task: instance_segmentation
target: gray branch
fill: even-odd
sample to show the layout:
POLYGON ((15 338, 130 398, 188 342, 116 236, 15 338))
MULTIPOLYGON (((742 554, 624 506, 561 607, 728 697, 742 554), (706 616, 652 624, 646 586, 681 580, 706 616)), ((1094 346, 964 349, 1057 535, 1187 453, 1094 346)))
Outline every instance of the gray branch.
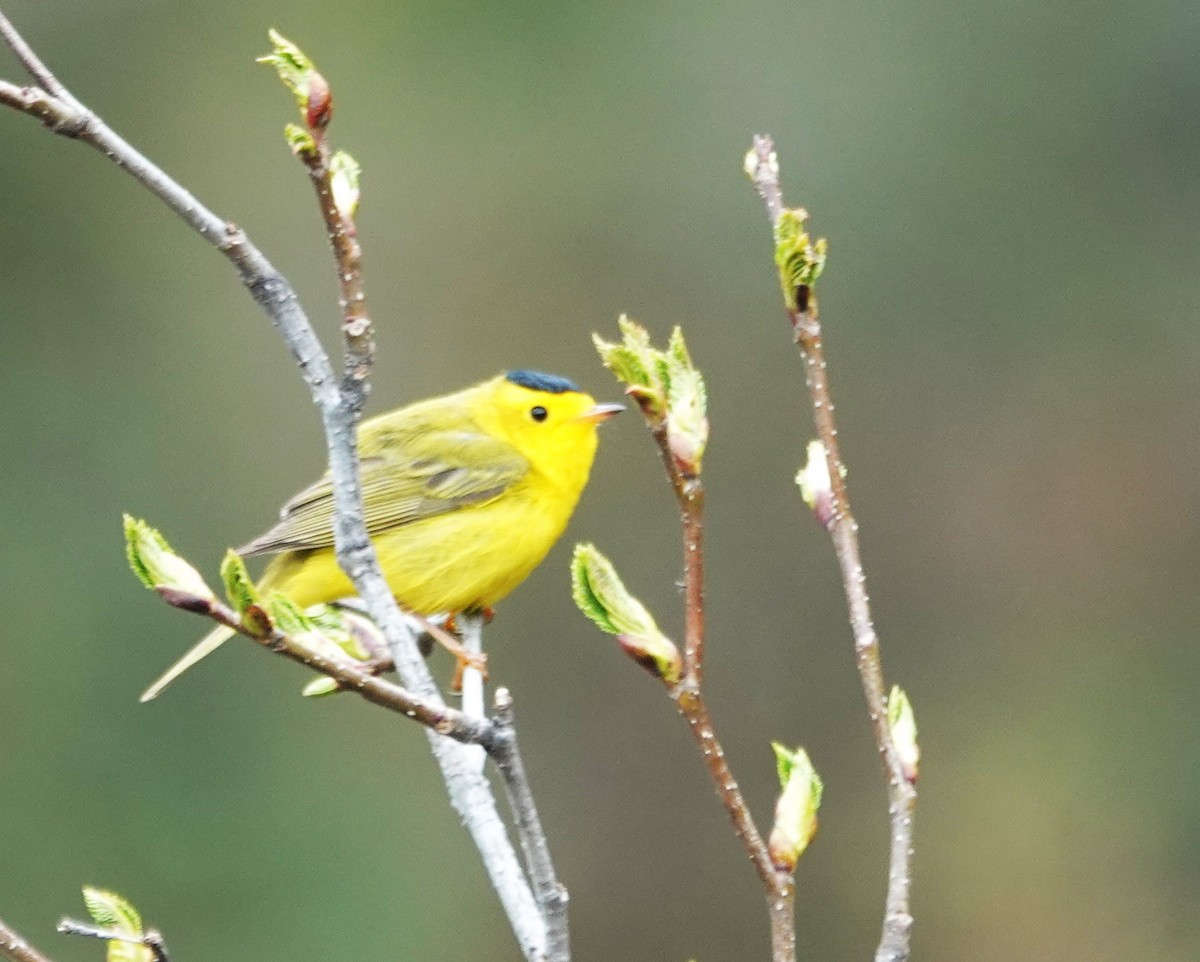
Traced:
POLYGON ((570 957, 568 918, 568 892, 557 878, 533 795, 518 747, 512 697, 507 688, 499 688, 495 694, 494 737, 488 749, 502 776, 538 903, 547 928, 547 958, 553 962, 567 962, 570 957))
MULTIPOLYGON (((36 117, 53 132, 87 143, 135 178, 237 267, 242 283, 282 334, 308 386, 323 423, 336 510, 334 528, 337 558, 387 640, 403 685, 428 702, 445 704, 383 576, 364 525, 356 446, 356 412, 354 400, 341 391, 334 370, 290 283, 235 224, 219 218, 70 94, 32 52, 8 19, 0 12, 0 34, 42 89, 0 81, 0 102, 36 117)), ((524 956, 531 962, 548 961, 546 926, 498 812, 488 781, 468 760, 472 750, 426 729, 431 749, 441 769, 453 809, 459 814, 478 848, 491 881, 503 905, 524 956)))

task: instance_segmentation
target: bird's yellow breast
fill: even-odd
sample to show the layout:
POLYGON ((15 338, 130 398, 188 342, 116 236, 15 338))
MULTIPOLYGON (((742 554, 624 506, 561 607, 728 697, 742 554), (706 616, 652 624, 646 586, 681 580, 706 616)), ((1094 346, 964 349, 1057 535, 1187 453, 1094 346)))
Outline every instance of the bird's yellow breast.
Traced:
MULTIPOLYGON (((385 579, 400 604, 408 610, 425 615, 491 606, 511 592, 542 560, 564 530, 586 482, 590 459, 566 486, 536 470, 496 500, 389 529, 373 538, 385 579)), ((282 591, 303 607, 354 595, 355 590, 338 565, 332 548, 286 552, 271 560, 260 586, 282 591)))

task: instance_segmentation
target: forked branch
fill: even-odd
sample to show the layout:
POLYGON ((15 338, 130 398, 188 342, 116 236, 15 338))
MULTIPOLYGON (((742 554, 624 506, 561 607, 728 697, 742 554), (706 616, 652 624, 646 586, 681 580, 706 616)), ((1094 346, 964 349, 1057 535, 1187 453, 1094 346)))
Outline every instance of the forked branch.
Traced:
MULTIPOLYGON (((301 371, 323 423, 335 504, 334 533, 338 560, 386 638, 405 689, 428 705, 445 705, 380 570, 377 557, 365 530, 356 446, 356 428, 365 392, 372 352, 371 327, 359 286, 357 241, 339 225, 330 225, 326 200, 333 206, 335 199, 318 188, 339 267, 343 303, 344 367, 346 375, 340 382, 290 283, 236 225, 220 218, 121 137, 67 90, 42 62, 1 12, 0 35, 36 83, 28 87, 0 80, 0 103, 39 119, 50 131, 89 144, 139 181, 233 264, 252 297, 280 330, 301 371)), ((547 927, 496 808, 490 786, 481 772, 464 763, 461 746, 426 729, 454 807, 472 835, 526 959, 565 962, 567 955, 547 955, 547 927)))

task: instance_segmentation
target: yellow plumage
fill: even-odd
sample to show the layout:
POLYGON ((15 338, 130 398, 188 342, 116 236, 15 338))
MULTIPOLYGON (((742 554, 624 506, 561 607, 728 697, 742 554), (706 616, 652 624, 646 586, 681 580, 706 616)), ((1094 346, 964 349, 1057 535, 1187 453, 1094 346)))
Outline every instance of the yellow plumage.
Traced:
MULTIPOLYGON (((565 378, 517 370, 456 393, 420 402, 363 422, 358 436, 365 520, 387 582, 401 606, 422 616, 491 606, 512 591, 541 561, 565 528, 586 483, 597 447, 597 425, 621 409, 619 405, 599 405, 565 378)), ((278 551, 259 583, 260 589, 282 591, 303 607, 354 595, 354 588, 336 563, 332 531, 332 489, 327 476, 286 503, 277 526, 238 550, 247 555, 278 551)), ((227 629, 219 629, 200 642, 143 695, 143 701, 153 698, 172 680, 230 636, 227 629)))

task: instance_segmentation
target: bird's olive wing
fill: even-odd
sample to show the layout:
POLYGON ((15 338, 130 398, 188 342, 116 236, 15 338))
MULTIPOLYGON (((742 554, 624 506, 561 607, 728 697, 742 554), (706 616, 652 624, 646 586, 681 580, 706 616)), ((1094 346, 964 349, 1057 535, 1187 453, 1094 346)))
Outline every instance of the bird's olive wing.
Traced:
MULTIPOLYGON (((497 498, 526 475, 529 465, 523 456, 508 444, 483 433, 464 431, 431 431, 393 447, 372 445, 376 452, 360 461, 365 523, 371 537, 396 527, 497 498)), ((292 498, 281 510, 281 520, 275 527, 237 550, 244 555, 291 550, 305 550, 334 546, 332 484, 327 476, 292 498)))

